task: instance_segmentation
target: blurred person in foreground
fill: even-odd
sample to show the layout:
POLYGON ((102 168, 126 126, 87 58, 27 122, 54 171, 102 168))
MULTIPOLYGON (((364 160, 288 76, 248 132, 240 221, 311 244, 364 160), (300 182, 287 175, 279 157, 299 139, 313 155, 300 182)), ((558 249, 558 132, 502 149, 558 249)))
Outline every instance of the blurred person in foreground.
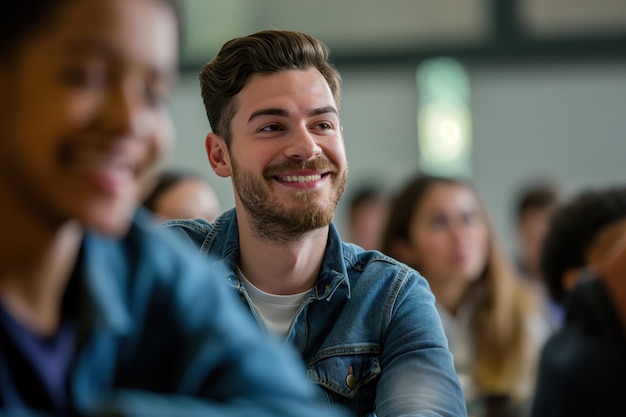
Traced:
POLYGON ((218 199, 210 183, 204 178, 198 174, 191 172, 172 169, 166 169, 159 174, 155 184, 151 186, 151 191, 144 199, 143 206, 154 214, 159 222, 174 219, 195 219, 200 218, 212 222, 220 213, 220 207, 218 199))
POLYGON ((542 265, 553 299, 565 304, 565 318, 562 328, 547 342, 542 354, 532 417, 584 416, 605 417, 626 415, 626 404, 624 397, 626 378, 626 186, 586 190, 575 196, 556 211, 547 235, 542 255, 542 265))
POLYGON ((383 251, 417 269, 428 281, 437 300, 436 304, 454 357, 456 371, 461 379, 470 416, 482 417, 509 416, 522 416, 528 408, 534 385, 534 371, 539 348, 547 332, 541 324, 540 315, 529 292, 515 273, 512 265, 498 245, 495 234, 489 223, 486 209, 472 186, 464 180, 419 174, 405 184, 392 200, 388 224, 383 237, 383 251))
POLYGON ((332 415, 308 384, 297 355, 265 338, 218 277, 224 270, 216 263, 209 269, 205 260, 184 250, 185 242, 154 228, 148 214, 136 210, 143 180, 168 147, 172 131, 165 107, 176 77, 179 26, 177 8, 172 0, 22 0, 1 2, 0 9, 0 255, 0 415, 5 416, 241 416, 307 416, 332 415))
POLYGON ((327 47, 315 38, 299 32, 268 30, 228 41, 200 73, 202 93, 212 131, 206 138, 206 150, 213 170, 221 177, 231 177, 235 196, 235 208, 224 213, 212 224, 202 221, 176 220, 165 223, 186 236, 205 254, 222 258, 231 270, 225 278, 263 328, 298 348, 312 381, 323 388, 329 402, 347 405, 356 416, 466 416, 462 394, 432 294, 425 280, 415 271, 375 251, 367 251, 342 241, 332 221, 334 212, 347 184, 348 170, 339 112, 341 76, 330 63, 327 47))

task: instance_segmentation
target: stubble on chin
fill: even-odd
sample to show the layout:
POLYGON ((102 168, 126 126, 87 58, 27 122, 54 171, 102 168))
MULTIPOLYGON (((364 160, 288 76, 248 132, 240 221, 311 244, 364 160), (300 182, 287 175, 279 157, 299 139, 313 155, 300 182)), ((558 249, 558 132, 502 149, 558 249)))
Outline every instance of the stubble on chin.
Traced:
POLYGON ((250 173, 236 170, 233 179, 236 191, 245 209, 249 213, 252 224, 253 233, 260 239, 280 243, 296 240, 304 234, 329 225, 333 218, 335 210, 345 190, 347 182, 347 170, 332 180, 338 184, 331 199, 320 202, 320 192, 307 190, 293 193, 294 198, 301 209, 289 208, 283 206, 275 197, 271 196, 267 180, 260 180, 250 173))

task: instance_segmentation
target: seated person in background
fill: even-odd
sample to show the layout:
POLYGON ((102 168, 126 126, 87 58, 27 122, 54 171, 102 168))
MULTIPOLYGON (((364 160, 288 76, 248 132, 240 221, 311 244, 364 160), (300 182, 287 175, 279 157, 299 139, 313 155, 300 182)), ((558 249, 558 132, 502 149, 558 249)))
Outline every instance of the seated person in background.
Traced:
POLYGON ((426 277, 437 300, 436 305, 442 319, 444 328, 464 390, 470 417, 521 416, 529 406, 534 384, 534 372, 539 349, 547 334, 532 298, 497 242, 488 220, 486 209, 471 185, 461 180, 424 175, 418 175, 404 186, 392 201, 383 241, 383 251, 415 268, 426 277))
POLYGON ((532 417, 582 416, 607 417, 626 415, 624 392, 626 385, 626 338, 625 323, 620 316, 626 309, 624 298, 626 283, 626 187, 584 191, 576 196, 556 212, 546 238, 542 256, 542 265, 552 296, 566 305, 563 327, 547 343, 542 354, 532 417))
POLYGON ((143 211, 136 212, 141 185, 171 142, 166 102, 177 72, 178 14, 173 0, 24 0, 0 2, 0 265, 0 415, 5 416, 249 416, 305 416, 336 415, 340 410, 327 410, 304 376, 304 369, 295 353, 266 339, 222 281, 223 268, 208 269, 206 260, 183 250, 185 243, 154 227, 143 211))
POLYGON ((212 224, 202 221, 174 220, 165 224, 191 239, 203 254, 223 259, 231 270, 225 279, 240 296, 260 325, 298 348, 312 381, 324 388, 327 398, 334 403, 347 405, 357 417, 425 416, 466 416, 466 411, 459 383, 432 295, 425 280, 413 270, 375 251, 366 252, 354 245, 344 243, 331 221, 338 203, 346 187, 348 170, 339 114, 340 76, 330 63, 327 47, 315 38, 299 32, 268 30, 226 42, 215 59, 204 67, 200 75, 203 98, 213 132, 206 136, 206 148, 211 166, 220 177, 231 177, 235 195, 235 208, 223 214, 212 224))
POLYGON ((155 214, 160 221, 175 219, 194 219, 201 218, 211 222, 220 214, 220 208, 218 198, 208 181, 199 175, 193 173, 174 170, 166 170, 161 172, 155 184, 143 202, 143 206, 155 214))
POLYGON ((545 280, 541 271, 540 259, 543 241, 553 212, 559 203, 559 198, 556 186, 546 180, 526 184, 518 193, 515 203, 515 222, 518 247, 517 264, 520 274, 528 283, 536 297, 542 309, 546 321, 552 332, 559 328, 562 321, 563 311, 562 306, 549 296, 545 280))
POLYGON ((626 269, 626 233, 624 233, 608 252, 601 263, 595 269, 600 279, 608 292, 625 334, 626 334, 626 280, 623 273, 626 269))
POLYGON ((356 194, 351 198, 348 210, 349 242, 356 244, 367 250, 380 250, 381 246, 382 236, 383 229, 386 223, 388 204, 385 196, 375 186, 368 186, 358 190, 356 194))

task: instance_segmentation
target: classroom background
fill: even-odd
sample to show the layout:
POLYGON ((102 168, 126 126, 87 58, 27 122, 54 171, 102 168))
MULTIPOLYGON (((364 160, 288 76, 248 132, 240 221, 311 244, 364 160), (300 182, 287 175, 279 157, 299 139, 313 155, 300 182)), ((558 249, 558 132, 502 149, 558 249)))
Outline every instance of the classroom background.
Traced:
POLYGON ((335 224, 345 230, 347 202, 353 192, 365 184, 373 184, 391 193, 417 170, 470 178, 487 203, 500 238, 509 250, 514 251, 513 199, 520 187, 528 181, 545 179, 557 184, 565 197, 584 188, 625 182, 626 175, 626 0, 360 0, 319 0, 312 2, 282 0, 185 0, 187 27, 183 44, 181 78, 170 105, 178 134, 176 145, 165 165, 192 169, 205 175, 214 187, 223 210, 235 206, 230 179, 219 178, 212 171, 204 152, 204 138, 210 129, 200 96, 197 73, 227 39, 265 29, 275 28, 305 31, 325 42, 331 48, 331 56, 343 79, 341 113, 350 171, 348 190, 336 213, 335 224))

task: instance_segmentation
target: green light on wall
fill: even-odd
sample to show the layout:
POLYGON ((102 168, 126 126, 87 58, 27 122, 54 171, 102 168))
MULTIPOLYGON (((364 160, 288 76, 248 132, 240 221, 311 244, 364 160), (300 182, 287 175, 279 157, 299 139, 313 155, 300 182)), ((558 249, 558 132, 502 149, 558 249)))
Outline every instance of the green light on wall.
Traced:
POLYGON ((447 176, 469 176, 471 172, 471 115, 469 109, 469 81, 466 71, 458 61, 450 58, 437 58, 425 61, 417 68, 418 109, 417 122, 419 157, 419 165, 421 171, 429 174, 447 176))

